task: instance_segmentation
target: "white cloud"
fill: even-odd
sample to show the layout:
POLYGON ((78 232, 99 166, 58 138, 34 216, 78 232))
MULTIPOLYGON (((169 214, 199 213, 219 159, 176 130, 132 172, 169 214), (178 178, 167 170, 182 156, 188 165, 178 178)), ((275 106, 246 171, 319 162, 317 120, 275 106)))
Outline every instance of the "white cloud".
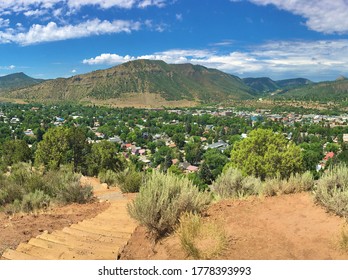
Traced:
POLYGON ((341 34, 348 33, 348 1, 344 0, 247 0, 258 5, 268 5, 272 4, 279 8, 303 17, 306 19, 306 26, 310 29, 315 31, 329 34, 336 33, 341 34))
POLYGON ((166 4, 166 0, 141 0, 140 2, 139 0, 138 7, 143 8, 147 8, 145 7, 151 6, 164 7, 166 4))
POLYGON ((78 71, 75 69, 74 69, 70 72, 74 74, 78 71))
POLYGON ((182 21, 183 19, 183 15, 181 14, 176 14, 176 18, 178 21, 182 21))
MULTIPOLYGON (((128 20, 104 20, 94 19, 87 14, 81 15, 80 10, 83 7, 89 6, 95 9, 100 9, 104 10, 112 8, 129 9, 141 9, 152 6, 158 7, 162 7, 166 5, 167 0, 4 0, 0 1, 0 44, 7 43, 15 43, 23 45, 27 45, 45 42, 85 37, 95 35, 128 32, 139 29, 141 24, 139 22, 128 20), (23 15, 31 20, 35 20, 35 24, 30 25, 26 22, 19 23, 10 21, 11 16, 17 20, 21 20, 23 15)), ((154 24, 149 21, 152 29, 161 32, 165 30, 167 26, 163 24, 154 24)))
POLYGON ((11 65, 7 66, 0 66, 0 69, 3 70, 12 70, 16 68, 16 66, 14 65, 11 65))
POLYGON ((85 6, 95 6, 104 9, 108 9, 114 7, 128 9, 136 7, 140 8, 144 8, 152 6, 162 7, 166 5, 167 0, 2 0, 0 3, 0 13, 2 12, 23 13, 29 11, 34 9, 32 8, 41 9, 49 9, 54 10, 57 6, 62 7, 68 7, 71 9, 79 9, 85 6))
POLYGON ((58 26, 55 22, 50 22, 46 25, 33 24, 27 32, 16 33, 16 31, 12 30, 5 32, 0 31, 0 43, 17 43, 23 45, 29 45, 38 43, 56 41, 77 38, 88 37, 86 36, 97 35, 119 33, 124 32, 129 33, 136 30, 139 30, 141 25, 139 22, 126 21, 122 20, 116 20, 112 22, 104 20, 94 19, 75 25, 58 26))
POLYGON ((0 28, 3 27, 8 27, 10 23, 10 21, 11 20, 7 19, 0 18, 0 28))
POLYGON ((26 17, 38 17, 44 15, 48 13, 48 11, 43 9, 41 10, 38 9, 34 10, 29 10, 23 13, 26 17))
POLYGON ((117 54, 103 54, 93 58, 83 60, 83 64, 96 65, 114 65, 137 59, 145 59, 162 60, 168 63, 190 63, 203 65, 207 67, 216 68, 229 73, 247 76, 270 76, 275 78, 294 77, 302 76, 316 80, 325 79, 333 79, 332 75, 335 75, 348 73, 348 40, 323 41, 288 41, 270 42, 260 45, 254 46, 249 50, 239 51, 235 51, 225 54, 221 54, 213 50, 182 50, 178 49, 137 56, 125 55, 127 56, 121 56, 117 54))

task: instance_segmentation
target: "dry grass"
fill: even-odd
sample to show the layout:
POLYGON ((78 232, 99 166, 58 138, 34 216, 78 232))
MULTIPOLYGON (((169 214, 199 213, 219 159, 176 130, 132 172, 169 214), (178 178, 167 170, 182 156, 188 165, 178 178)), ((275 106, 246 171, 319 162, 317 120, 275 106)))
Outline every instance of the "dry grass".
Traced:
POLYGON ((216 258, 221 255, 227 246, 228 240, 227 235, 223 227, 215 222, 204 222, 200 215, 189 213, 185 213, 181 216, 179 225, 176 231, 176 235, 179 237, 181 245, 184 250, 190 258, 196 259, 207 260, 216 258))
POLYGON ((348 224, 344 224, 341 229, 340 235, 339 238, 339 245, 340 249, 347 252, 348 250, 348 224))

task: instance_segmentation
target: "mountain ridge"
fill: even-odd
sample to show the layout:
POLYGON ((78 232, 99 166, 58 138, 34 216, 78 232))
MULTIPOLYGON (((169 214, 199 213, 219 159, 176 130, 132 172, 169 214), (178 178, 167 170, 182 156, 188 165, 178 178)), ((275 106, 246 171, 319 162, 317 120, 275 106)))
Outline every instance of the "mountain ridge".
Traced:
POLYGON ((67 78, 59 78, 48 80, 41 80, 32 78, 21 72, 0 77, 0 92, 2 97, 40 101, 87 101, 100 100, 106 102, 112 100, 127 100, 131 101, 138 96, 138 102, 145 99, 148 94, 159 97, 152 100, 175 101, 192 101, 196 103, 209 103, 226 102, 234 100, 254 99, 260 97, 288 99, 317 100, 330 101, 348 99, 348 81, 343 75, 334 81, 318 82, 316 83, 304 78, 296 78, 279 80, 275 81, 268 77, 250 78, 243 78, 214 69, 188 63, 182 64, 169 64, 160 60, 150 60, 142 59, 127 62, 110 68, 77 75, 67 78), (7 87, 1 87, 1 82, 6 82, 7 87))
POLYGON ((243 99, 248 99, 253 98, 254 91, 249 87, 238 77, 223 72, 218 70, 198 65, 186 64, 168 64, 163 61, 153 60, 135 60, 117 66, 102 70, 97 70, 89 73, 73 76, 69 78, 60 78, 46 81, 42 83, 26 88, 10 91, 5 97, 41 100, 45 99, 54 100, 81 100, 85 98, 91 98, 103 100, 123 97, 129 94, 153 93, 158 94, 167 100, 179 100, 183 99, 192 100, 196 100, 202 102, 213 102, 226 100, 243 99))
POLYGON ((15 89, 26 87, 38 84, 44 81, 43 79, 37 79, 30 77, 24 73, 22 72, 16 72, 18 73, 14 73, 3 76, 0 77, 0 91, 15 89))

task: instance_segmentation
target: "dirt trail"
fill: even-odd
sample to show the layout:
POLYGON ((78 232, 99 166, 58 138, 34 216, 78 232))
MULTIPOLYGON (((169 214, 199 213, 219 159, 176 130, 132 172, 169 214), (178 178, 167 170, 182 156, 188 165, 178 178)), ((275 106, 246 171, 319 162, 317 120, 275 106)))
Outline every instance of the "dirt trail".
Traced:
POLYGON ((3 253, 2 258, 13 260, 19 259, 24 260, 32 260, 30 259, 42 260, 46 259, 53 260, 74 260, 72 259, 87 260, 116 259, 119 251, 127 242, 136 227, 136 223, 128 216, 126 206, 130 198, 124 197, 118 188, 107 188, 106 184, 100 184, 96 178, 92 178, 82 177, 82 184, 89 184, 93 186, 95 195, 102 201, 106 200, 110 202, 110 206, 105 211, 90 219, 84 220, 76 224, 73 224, 61 230, 56 230, 51 233, 45 232, 29 240, 29 242, 19 244, 16 250, 8 249, 3 253))

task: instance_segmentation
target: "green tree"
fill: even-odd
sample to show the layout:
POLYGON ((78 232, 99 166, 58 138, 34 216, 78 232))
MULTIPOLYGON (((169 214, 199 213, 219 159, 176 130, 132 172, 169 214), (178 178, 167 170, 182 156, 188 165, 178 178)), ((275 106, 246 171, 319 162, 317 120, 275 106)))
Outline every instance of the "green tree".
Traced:
POLYGON ((124 169, 125 165, 124 161, 117 153, 117 147, 115 144, 105 140, 101 141, 92 145, 90 154, 89 154, 87 159, 88 167, 88 173, 93 176, 98 175, 99 172, 104 171, 111 170, 116 172, 124 169))
POLYGON ((214 177, 206 162, 203 162, 200 168, 198 175, 201 180, 206 184, 208 185, 212 183, 214 179, 214 177))
POLYGON ((340 150, 340 146, 338 144, 334 143, 327 143, 326 148, 325 146, 325 151, 329 152, 333 152, 336 153, 340 150))
POLYGON ((56 169, 63 164, 73 164, 74 171, 83 171, 85 163, 85 158, 89 148, 86 137, 85 131, 80 128, 73 127, 69 128, 65 127, 56 127, 48 130, 43 136, 43 140, 38 143, 36 152, 35 153, 35 160, 36 164, 43 164, 49 169, 56 169))
POLYGON ((31 159, 31 151, 27 143, 23 140, 7 140, 3 145, 2 150, 3 148, 2 157, 3 163, 7 166, 11 166, 16 163, 21 162, 29 162, 31 159))
POLYGON ((73 163, 73 167, 75 172, 81 171, 81 172, 85 170, 86 157, 89 152, 89 148, 90 148, 86 137, 87 131, 82 129, 83 128, 75 127, 71 127, 68 132, 69 148, 69 153, 70 159, 69 157, 68 161, 73 163))
POLYGON ((282 178, 287 178, 292 174, 300 172, 303 170, 302 156, 300 148, 291 142, 288 142, 282 134, 275 133, 271 130, 267 129, 258 129, 250 132, 247 138, 235 143, 231 153, 231 162, 227 165, 241 170, 246 175, 252 175, 260 178, 263 180, 267 177, 274 177, 279 176, 282 178))
POLYGON ((202 148, 200 143, 196 142, 190 142, 186 144, 184 148, 185 154, 185 159, 192 164, 196 164, 199 163, 202 158, 203 152, 202 148))
POLYGON ((184 147, 185 143, 185 135, 182 133, 177 133, 172 136, 172 139, 175 143, 178 148, 181 149, 184 147))
POLYGON ((220 175, 224 167, 228 161, 228 159, 226 155, 222 154, 219 150, 215 149, 208 149, 203 156, 204 161, 210 171, 212 176, 212 180, 216 179, 218 175, 220 175))
POLYGON ((42 164, 49 169, 56 169, 62 164, 68 163, 69 139, 69 129, 61 126, 62 127, 57 127, 49 129, 44 135, 42 141, 38 145, 35 155, 35 164, 42 164))

